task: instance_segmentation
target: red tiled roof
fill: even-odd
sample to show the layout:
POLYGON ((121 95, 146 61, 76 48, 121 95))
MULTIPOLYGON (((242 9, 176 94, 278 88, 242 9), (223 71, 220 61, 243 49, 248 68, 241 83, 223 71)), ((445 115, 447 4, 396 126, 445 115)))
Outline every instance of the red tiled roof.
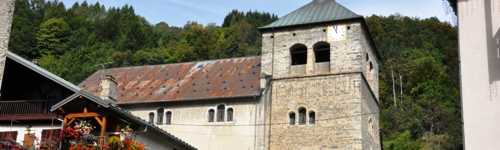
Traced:
POLYGON ((80 84, 83 89, 98 96, 101 89, 99 84, 104 75, 112 75, 118 83, 117 96, 118 103, 122 104, 131 103, 141 103, 160 102, 175 101, 204 100, 235 97, 258 96, 260 93, 260 72, 261 66, 260 61, 260 57, 244 57, 240 58, 236 58, 184 63, 132 67, 116 68, 101 70, 93 74, 80 84))

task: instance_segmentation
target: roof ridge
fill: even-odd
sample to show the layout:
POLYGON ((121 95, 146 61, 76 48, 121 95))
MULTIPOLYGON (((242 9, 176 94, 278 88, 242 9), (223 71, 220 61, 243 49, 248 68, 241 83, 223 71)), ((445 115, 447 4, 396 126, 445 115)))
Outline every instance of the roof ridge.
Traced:
POLYGON ((258 28, 261 29, 270 29, 288 27, 304 25, 321 23, 339 21, 353 19, 358 18, 363 16, 356 13, 334 0, 313 0, 305 5, 281 17, 277 20, 265 26, 258 28))

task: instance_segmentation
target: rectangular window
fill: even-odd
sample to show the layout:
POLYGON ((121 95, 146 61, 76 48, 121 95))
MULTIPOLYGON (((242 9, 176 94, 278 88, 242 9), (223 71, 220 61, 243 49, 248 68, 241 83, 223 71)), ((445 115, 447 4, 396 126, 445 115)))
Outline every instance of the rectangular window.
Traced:
POLYGON ((210 109, 208 113, 208 122, 214 122, 215 111, 212 109, 210 109))
POLYGON ((16 141, 17 139, 17 133, 18 135, 17 131, 9 131, 7 132, 0 132, 0 140, 4 141, 9 140, 11 140, 16 141))
POLYGON ((171 111, 167 111, 166 114, 166 124, 169 125, 171 124, 172 116, 172 112, 171 111))
POLYGON ((149 123, 152 124, 154 123, 154 114, 155 113, 151 112, 149 114, 149 123))
POLYGON ((227 121, 233 121, 233 109, 231 108, 230 107, 227 111, 227 121))
POLYGON ((217 122, 222 122, 224 121, 225 107, 224 105, 220 105, 218 106, 217 107, 217 122))
POLYGON ((59 129, 48 129, 46 130, 42 130, 41 140, 40 149, 48 149, 46 150, 58 149, 59 147, 60 138, 61 130, 59 129))

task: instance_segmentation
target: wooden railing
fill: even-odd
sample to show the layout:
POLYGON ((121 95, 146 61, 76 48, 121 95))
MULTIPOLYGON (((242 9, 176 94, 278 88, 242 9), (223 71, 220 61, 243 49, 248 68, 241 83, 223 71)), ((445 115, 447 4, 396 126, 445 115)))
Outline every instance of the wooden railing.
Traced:
POLYGON ((50 107, 56 102, 44 100, 20 100, 18 101, 0 101, 0 115, 4 115, 23 114, 50 114, 50 107))

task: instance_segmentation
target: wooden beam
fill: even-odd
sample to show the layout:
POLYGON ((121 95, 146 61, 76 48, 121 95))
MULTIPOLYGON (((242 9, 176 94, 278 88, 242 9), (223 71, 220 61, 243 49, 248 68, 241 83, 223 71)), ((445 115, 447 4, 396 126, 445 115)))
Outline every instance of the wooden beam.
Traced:
POLYGON ((105 116, 103 116, 102 119, 102 126, 100 135, 101 137, 104 136, 106 129, 106 125, 107 121, 105 116))
POLYGON ((62 114, 66 113, 65 112, 63 108, 62 107, 57 110, 61 111, 62 114))
POLYGON ((104 124, 102 120, 98 117, 94 117, 94 118, 101 127, 103 124, 104 124))
POLYGON ((74 113, 66 115, 66 117, 71 118, 88 118, 101 116, 99 114, 92 112, 85 112, 87 113, 83 112, 85 113, 74 113))
POLYGON ((63 128, 66 127, 68 119, 66 118, 68 117, 64 117, 63 124, 63 128))
POLYGON ((71 118, 69 122, 66 124, 69 125, 76 120, 74 119, 76 118, 71 118))

